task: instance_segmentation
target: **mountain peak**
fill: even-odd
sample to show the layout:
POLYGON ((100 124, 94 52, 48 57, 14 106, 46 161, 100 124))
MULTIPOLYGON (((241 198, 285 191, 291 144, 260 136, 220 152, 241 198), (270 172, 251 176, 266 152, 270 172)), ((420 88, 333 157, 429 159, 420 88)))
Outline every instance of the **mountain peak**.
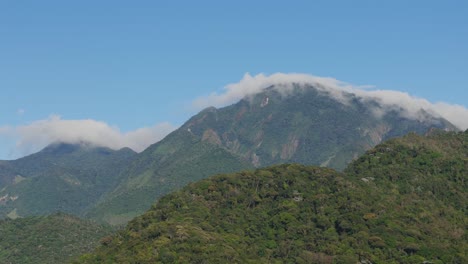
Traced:
POLYGON ((213 106, 210 106, 206 108, 199 112, 202 112, 200 113, 212 112, 216 112, 218 109, 217 108, 213 106))
POLYGON ((377 101, 380 106, 375 111, 385 113, 397 109, 401 109, 402 114, 415 120, 419 120, 418 110, 422 109, 440 117, 447 119, 453 124, 460 129, 465 130, 468 126, 466 119, 467 112, 465 108, 455 105, 451 106, 439 103, 432 103, 424 99, 415 97, 405 92, 393 90, 388 90, 374 89, 375 87, 367 85, 363 86, 357 86, 331 78, 314 76, 305 74, 292 74, 276 73, 271 75, 260 74, 253 76, 247 73, 240 82, 231 84, 225 87, 225 91, 197 99, 194 104, 200 107, 211 105, 218 107, 227 106, 242 100, 253 98, 260 93, 271 90, 279 92, 281 96, 294 94, 298 91, 303 91, 314 90, 309 88, 313 88, 322 94, 341 102, 345 103, 350 97, 362 102, 377 101))
POLYGON ((423 108, 407 109, 398 104, 390 105, 378 98, 366 97, 352 91, 326 88, 324 84, 313 83, 289 82, 270 85, 254 94, 248 95, 235 104, 218 109, 213 107, 206 108, 183 125, 181 129, 188 131, 199 140, 206 140, 220 146, 250 162, 257 167, 287 162, 296 162, 311 165, 320 165, 332 167, 340 170, 344 168, 348 162, 370 148, 386 139, 403 135, 413 131, 423 135, 430 127, 451 130, 456 130, 455 126, 431 111, 423 108))
POLYGON ((84 149, 97 148, 101 148, 89 142, 83 141, 81 141, 77 143, 55 142, 45 147, 42 151, 45 152, 57 154, 65 154, 74 152, 80 150, 84 149))

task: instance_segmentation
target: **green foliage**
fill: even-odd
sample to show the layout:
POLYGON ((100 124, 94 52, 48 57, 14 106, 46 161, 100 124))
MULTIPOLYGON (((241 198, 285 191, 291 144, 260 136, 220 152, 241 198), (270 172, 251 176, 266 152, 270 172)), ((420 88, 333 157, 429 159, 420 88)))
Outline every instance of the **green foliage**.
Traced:
POLYGON ((468 160, 467 155, 468 133, 462 133, 433 131, 429 136, 423 137, 413 134, 385 142, 367 153, 349 166, 346 171, 351 178, 374 178, 370 187, 375 184, 377 189, 388 187, 387 191, 432 199, 442 202, 466 213, 466 207, 468 183, 467 182, 468 160))
POLYGON ((366 150, 388 138, 402 135, 412 131, 423 133, 433 126, 453 129, 453 127, 442 119, 428 117, 427 123, 403 118, 396 112, 390 112, 378 118, 370 109, 371 102, 361 102, 351 94, 343 95, 350 104, 343 104, 316 89, 296 86, 289 94, 282 94, 274 89, 267 89, 263 92, 221 109, 207 108, 186 122, 183 126, 140 154, 132 164, 122 174, 123 179, 120 185, 100 199, 97 205, 88 212, 87 216, 114 224, 124 224, 133 217, 143 213, 156 199, 189 183, 220 173, 227 173, 251 168, 291 162, 309 165, 319 165, 343 170, 348 163, 366 150))
POLYGON ((181 190, 163 197, 147 212, 131 221, 126 228, 102 245, 94 253, 78 258, 77 263, 316 263, 353 263, 359 261, 367 261, 373 263, 468 263, 467 216, 466 212, 468 163, 467 133, 436 133, 427 137, 423 137, 412 134, 401 139, 393 140, 378 146, 356 161, 343 173, 324 168, 310 167, 295 164, 274 166, 258 170, 216 176, 189 185, 181 190), (437 188, 441 183, 445 191, 437 188))
POLYGON ((103 226, 89 221, 80 219, 69 215, 59 213, 48 216, 38 216, 23 218, 12 220, 0 220, 0 263, 11 263, 34 264, 65 263, 78 256, 84 253, 89 252, 98 245, 100 239, 113 233, 113 229, 107 226, 103 226))
POLYGON ((14 176, 13 180, 3 188, 0 188, 0 197, 7 197, 4 201, 0 203, 0 218, 15 210, 19 216, 38 215, 48 214, 60 211, 77 215, 81 215, 99 200, 103 194, 114 188, 121 181, 120 172, 137 154, 129 149, 122 149, 118 151, 85 144, 65 144, 61 143, 51 145, 38 153, 13 161, 3 162, 11 171, 14 176))
POLYGON ((86 215, 91 218, 105 221, 114 225, 124 224, 134 217, 143 213, 160 197, 192 182, 220 173, 227 173, 253 167, 251 165, 224 149, 212 144, 198 140, 189 132, 185 130, 180 130, 171 134, 164 140, 150 147, 139 155, 137 159, 122 173, 125 179, 118 187, 107 195, 93 208, 86 215))

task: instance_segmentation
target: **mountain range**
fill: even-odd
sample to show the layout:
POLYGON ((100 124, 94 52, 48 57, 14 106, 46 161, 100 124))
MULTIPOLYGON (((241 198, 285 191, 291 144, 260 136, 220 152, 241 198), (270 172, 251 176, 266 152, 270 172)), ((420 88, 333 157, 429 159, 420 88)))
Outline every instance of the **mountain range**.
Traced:
POLYGON ((292 89, 282 90, 280 86, 271 86, 232 105, 219 109, 212 107, 205 109, 190 119, 177 130, 138 154, 129 149, 113 150, 84 143, 76 144, 56 143, 35 154, 13 161, 0 161, 0 216, 18 217, 50 213, 61 211, 87 217, 117 225, 123 224, 145 211, 160 197, 188 184, 213 175, 291 162, 307 165, 317 165, 342 170, 352 161, 369 149, 385 140, 412 132, 422 134, 433 128, 448 130, 457 130, 449 121, 421 109, 414 115, 409 115, 405 109, 385 106, 377 99, 364 99, 352 93, 343 92, 338 96, 313 85, 292 84, 292 89))
POLYGON ((347 164, 370 148, 387 139, 406 134, 413 131, 422 134, 434 127, 450 130, 457 129, 444 119, 432 116, 421 111, 422 118, 418 120, 405 117, 401 110, 395 109, 376 115, 376 109, 381 109, 378 101, 362 101, 353 94, 345 93, 339 100, 311 86, 303 87, 299 86, 285 94, 274 87, 270 87, 255 95, 247 97, 233 105, 218 109, 210 107, 191 118, 177 130, 139 154, 128 168, 123 172, 122 181, 117 188, 104 197, 88 215, 95 219, 102 219, 113 224, 120 224, 145 211, 160 196, 194 181, 219 173, 226 173, 274 164, 295 162, 307 165, 320 165, 342 170, 347 164))
POLYGON ((286 89, 280 86, 270 86, 227 107, 204 109, 162 140, 138 154, 128 148, 115 150, 84 142, 57 142, 34 154, 13 161, 0 161, 0 218, 1 241, 0 262, 27 263, 61 263, 72 260, 78 263, 225 263, 467 263, 467 221, 468 131, 461 132, 448 121, 425 109, 408 109, 384 103, 377 98, 364 98, 350 92, 334 93, 320 86, 292 84, 286 89), (117 232, 105 223, 126 227, 117 232), (81 220, 75 216, 96 220, 81 220))

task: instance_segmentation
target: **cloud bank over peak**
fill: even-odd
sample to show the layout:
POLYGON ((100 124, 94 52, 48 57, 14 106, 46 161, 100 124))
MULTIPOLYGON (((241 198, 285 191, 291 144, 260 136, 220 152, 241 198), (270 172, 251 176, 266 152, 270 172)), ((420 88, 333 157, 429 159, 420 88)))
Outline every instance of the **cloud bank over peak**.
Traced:
POLYGON ((272 86, 280 92, 287 94, 293 90, 293 84, 302 87, 311 86, 327 94, 338 101, 345 103, 347 101, 345 93, 350 93, 355 94, 361 101, 368 101, 372 100, 380 103, 381 107, 374 109, 376 113, 382 114, 388 111, 399 109, 405 117, 419 120, 426 118, 422 113, 422 110, 435 116, 443 117, 462 130, 468 129, 468 109, 464 106, 442 102, 432 103, 424 99, 415 97, 404 92, 392 90, 379 90, 370 85, 360 86, 354 85, 328 77, 321 77, 305 74, 290 73, 292 74, 278 73, 270 75, 259 74, 254 76, 246 73, 242 79, 237 83, 229 84, 225 86, 222 92, 218 93, 213 93, 207 96, 197 98, 193 102, 194 108, 201 109, 210 106, 220 107, 229 105, 237 102, 243 98, 262 92, 266 88, 272 86))
POLYGON ((247 72, 238 83, 229 84, 224 87, 224 91, 221 93, 213 93, 207 96, 197 98, 192 104, 197 108, 204 108, 209 106, 222 107, 236 102, 247 96, 256 94, 263 91, 266 88, 274 85, 281 92, 289 92, 293 89, 292 84, 305 85, 313 85, 325 91, 334 92, 334 96, 338 97, 342 96, 340 90, 349 91, 355 88, 350 85, 332 78, 324 77, 320 77, 304 74, 291 74, 277 73, 267 76, 263 74, 252 76, 247 72))
POLYGON ((27 125, 15 127, 8 126, 0 127, 0 136, 13 137, 16 141, 15 149, 12 154, 15 158, 36 152, 48 145, 57 142, 75 143, 86 142, 97 146, 108 147, 112 149, 119 149, 125 147, 129 147, 138 152, 142 151, 150 145, 158 141, 177 128, 169 123, 162 123, 149 127, 140 128, 136 130, 124 133, 117 128, 109 125, 107 123, 90 119, 80 120, 66 120, 57 115, 53 115, 46 119, 35 121, 27 125))

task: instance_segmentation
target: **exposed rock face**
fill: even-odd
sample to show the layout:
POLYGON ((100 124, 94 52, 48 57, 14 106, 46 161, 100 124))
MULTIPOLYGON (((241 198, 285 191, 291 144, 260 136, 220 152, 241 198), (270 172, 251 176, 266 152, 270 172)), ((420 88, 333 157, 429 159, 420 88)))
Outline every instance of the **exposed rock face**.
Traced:
POLYGON ((281 159, 286 160, 291 159, 294 155, 299 145, 299 139, 297 139, 296 135, 291 135, 286 144, 285 143, 282 147, 281 156, 280 154, 281 159))
POLYGON ((222 143, 220 138, 217 133, 213 130, 212 129, 208 129, 203 133, 202 140, 203 141, 205 141, 215 145, 221 145, 222 143))

